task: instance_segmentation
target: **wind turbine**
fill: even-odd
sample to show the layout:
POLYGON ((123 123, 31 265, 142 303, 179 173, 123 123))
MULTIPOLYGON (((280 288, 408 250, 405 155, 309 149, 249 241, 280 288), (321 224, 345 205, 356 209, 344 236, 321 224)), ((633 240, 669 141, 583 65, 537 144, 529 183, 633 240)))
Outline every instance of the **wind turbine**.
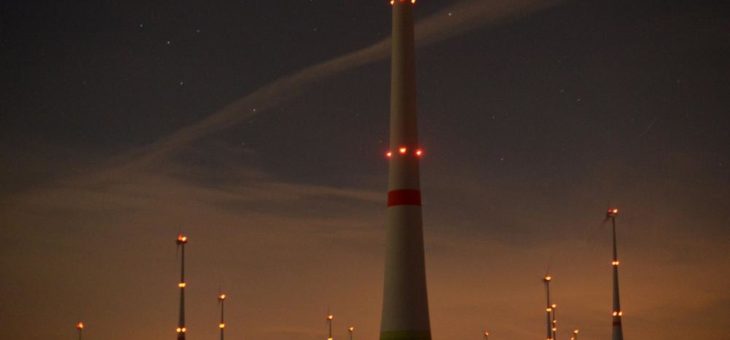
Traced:
POLYGON ((188 237, 181 233, 177 236, 176 243, 181 252, 181 263, 180 282, 177 284, 180 289, 180 297, 179 316, 178 327, 176 328, 177 334, 177 340, 185 340, 185 335, 187 330, 185 324, 185 290, 186 286, 185 277, 185 246, 188 241, 188 237))
POLYGON ((612 324, 612 340, 623 340, 622 323, 622 311, 620 306, 619 289, 619 281, 618 270, 619 262, 617 252, 616 221, 619 210, 616 208, 609 208, 606 215, 606 220, 610 219, 612 223, 613 255, 612 261, 613 275, 613 301, 612 324))
POLYGON ((225 300, 227 296, 225 293, 220 293, 218 296, 218 300, 220 307, 220 320, 219 324, 220 334, 220 340, 224 340, 224 332, 226 325, 225 326, 224 310, 225 300))

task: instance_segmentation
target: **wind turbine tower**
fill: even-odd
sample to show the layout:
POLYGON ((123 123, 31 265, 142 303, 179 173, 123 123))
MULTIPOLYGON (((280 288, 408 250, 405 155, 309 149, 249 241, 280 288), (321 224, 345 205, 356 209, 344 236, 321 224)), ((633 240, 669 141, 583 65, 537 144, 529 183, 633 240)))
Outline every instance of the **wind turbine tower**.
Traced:
POLYGON ((225 293, 220 293, 218 297, 218 299, 220 307, 220 320, 219 324, 220 334, 220 340, 224 340, 224 332, 226 325, 225 326, 224 309, 224 304, 226 297, 227 297, 225 293))
POLYGON ((85 327, 84 323, 81 321, 80 321, 76 324, 76 328, 78 331, 78 339, 81 340, 82 340, 82 336, 83 330, 85 327))
POLYGON ((327 340, 333 340, 333 330, 332 332, 333 326, 333 321, 334 317, 333 314, 329 313, 328 313, 327 317, 328 331, 328 336, 327 340))
POLYGON ((389 159, 389 181, 388 186, 386 251, 383 300, 380 340, 431 340, 427 295, 425 269, 419 172, 419 160, 424 155, 418 141, 415 66, 414 30, 413 11, 416 0, 391 0, 392 12, 391 98, 390 105, 390 134, 389 149, 386 154, 389 159))
POLYGON ((612 324, 612 340, 623 340, 622 323, 622 311, 620 306, 618 269, 619 263, 617 252, 616 223, 616 217, 618 214, 618 208, 610 208, 607 212, 606 219, 610 219, 612 223, 613 253, 612 268, 613 266, 613 301, 612 324))
POLYGON ((185 246, 188 241, 188 237, 181 233, 177 236, 176 243, 181 252, 181 271, 180 282, 177 284, 180 289, 180 297, 179 316, 178 327, 176 328, 177 334, 177 340, 185 340, 185 335, 187 330, 185 324, 185 290, 186 286, 185 277, 185 246))
POLYGON ((547 340, 554 340, 553 319, 553 306, 550 299, 550 283, 553 278, 549 275, 545 275, 543 279, 545 287, 547 301, 546 308, 546 324, 547 340))
POLYGON ((557 338, 557 318, 556 320, 557 314, 557 306, 554 302, 551 306, 552 316, 552 339, 556 340, 557 338))

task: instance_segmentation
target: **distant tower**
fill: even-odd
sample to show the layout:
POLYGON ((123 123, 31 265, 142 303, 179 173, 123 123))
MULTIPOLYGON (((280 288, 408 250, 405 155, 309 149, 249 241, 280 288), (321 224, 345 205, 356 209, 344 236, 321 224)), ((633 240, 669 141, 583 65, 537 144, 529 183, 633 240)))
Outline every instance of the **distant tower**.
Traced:
POLYGON ((557 306, 554 302, 551 306, 552 316, 552 339, 557 339, 557 306))
POLYGON ((545 287, 547 303, 546 306, 546 324, 547 340, 554 340, 553 321, 553 306, 550 299, 550 283, 553 278, 549 275, 545 275, 543 280, 545 287))
POLYGON ((612 266, 613 268, 613 301, 612 324, 612 340, 623 340, 622 323, 622 311, 620 306, 618 270, 619 262, 617 252, 616 223, 616 217, 618 214, 618 208, 612 208, 607 211, 606 218, 612 221, 613 254, 612 266))
POLYGON ((412 13, 416 0, 391 0, 392 12, 391 100, 390 105, 390 136, 388 156, 390 160, 389 169, 386 250, 382 317, 380 340, 431 340, 426 286, 419 172, 419 161, 423 154, 418 142, 416 96, 414 33, 414 25, 412 13))
POLYGON ((483 334, 485 340, 488 340, 489 336, 489 333, 486 329, 483 334))
POLYGON ((224 309, 224 303, 226 298, 226 294, 222 293, 218 295, 218 299, 220 307, 220 320, 219 324, 220 334, 220 340, 224 340, 224 332, 226 325, 225 326, 224 309))
POLYGON ((82 340, 82 336, 83 330, 85 326, 83 322, 81 321, 80 321, 76 324, 76 328, 78 331, 78 339, 81 340, 82 340))
POLYGON ((573 331, 572 335, 570 339, 573 340, 578 340, 578 335, 579 331, 580 330, 577 329, 573 330, 573 331))
POLYGON ((348 326, 349 340, 353 340, 354 326, 350 326, 349 328, 348 326))
POLYGON ((332 331, 333 326, 333 322, 334 316, 330 313, 329 312, 327 316, 328 332, 328 336, 327 340, 333 340, 333 329, 332 331))
POLYGON ((186 286, 185 277, 185 245, 188 241, 188 237, 180 233, 177 237, 176 242, 177 246, 181 249, 181 272, 180 281, 178 285, 180 289, 180 296, 179 319, 177 330, 177 340, 185 340, 185 335, 187 330, 185 324, 185 290, 186 286))

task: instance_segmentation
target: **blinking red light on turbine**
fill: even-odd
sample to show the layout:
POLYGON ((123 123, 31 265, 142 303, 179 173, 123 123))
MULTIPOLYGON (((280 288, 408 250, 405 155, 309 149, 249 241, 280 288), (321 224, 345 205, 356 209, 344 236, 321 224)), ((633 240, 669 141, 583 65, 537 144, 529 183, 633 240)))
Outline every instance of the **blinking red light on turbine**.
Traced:
POLYGON ((619 210, 616 208, 610 208, 607 213, 608 216, 610 217, 614 217, 618 215, 619 210))
MULTIPOLYGON (((396 0, 390 0, 390 5, 394 5, 395 1, 396 0)), ((416 2, 416 0, 410 0, 410 2, 411 4, 415 4, 416 2)), ((402 3, 404 2, 408 2, 409 0, 397 0, 402 3)))
MULTIPOLYGON (((398 148, 396 152, 400 155, 401 155, 405 156, 409 154, 408 151, 408 147, 404 146, 402 146, 398 148)), ((422 148, 418 148, 413 151, 413 155, 417 157, 418 158, 422 158, 425 153, 423 149, 422 148)), ((388 158, 392 158, 393 156, 393 151, 386 151, 385 155, 387 159, 388 158)))

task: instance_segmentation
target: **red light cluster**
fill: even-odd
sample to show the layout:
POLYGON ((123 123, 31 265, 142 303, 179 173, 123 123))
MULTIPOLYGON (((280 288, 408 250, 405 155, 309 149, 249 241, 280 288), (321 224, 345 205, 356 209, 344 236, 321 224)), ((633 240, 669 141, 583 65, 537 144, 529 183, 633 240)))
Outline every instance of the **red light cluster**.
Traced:
POLYGON ((608 208, 607 215, 609 217, 614 217, 618 215, 619 210, 616 208, 610 208, 609 210, 608 208))
MULTIPOLYGON (((403 155, 404 156, 408 154, 409 149, 406 146, 402 146, 397 149, 397 154, 403 155)), ((424 151, 420 148, 416 148, 418 149, 413 150, 413 155, 414 155, 419 158, 420 158, 424 155, 424 151)), ((394 152, 390 150, 386 152, 386 157, 391 159, 394 153, 394 152)))
MULTIPOLYGON (((399 2, 404 3, 404 2, 408 2, 410 1, 411 4, 415 4, 416 0, 403 0, 399 0, 399 2)), ((394 5, 395 1, 396 0, 390 0, 390 5, 394 5)))

